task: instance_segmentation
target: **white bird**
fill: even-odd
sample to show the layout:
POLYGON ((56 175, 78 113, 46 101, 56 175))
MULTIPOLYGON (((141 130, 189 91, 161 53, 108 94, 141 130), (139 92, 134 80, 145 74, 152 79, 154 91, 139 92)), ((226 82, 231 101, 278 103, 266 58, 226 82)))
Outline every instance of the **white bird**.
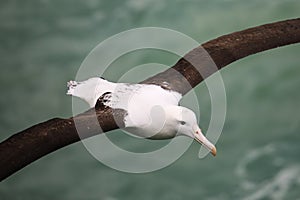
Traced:
MULTIPOLYGON (((113 83, 98 77, 94 77, 82 82, 69 81, 67 94, 81 98, 88 103, 91 108, 96 106, 107 106, 114 109, 121 109, 126 110, 127 114, 124 120, 125 128, 123 129, 137 136, 152 139, 167 139, 182 135, 190 137, 203 145, 215 156, 216 154, 216 148, 203 134, 197 123, 196 116, 193 111, 185 107, 179 106, 179 102, 182 97, 182 95, 178 92, 162 88, 161 86, 150 84, 113 83)), ((165 81, 164 84, 169 85, 165 81)))

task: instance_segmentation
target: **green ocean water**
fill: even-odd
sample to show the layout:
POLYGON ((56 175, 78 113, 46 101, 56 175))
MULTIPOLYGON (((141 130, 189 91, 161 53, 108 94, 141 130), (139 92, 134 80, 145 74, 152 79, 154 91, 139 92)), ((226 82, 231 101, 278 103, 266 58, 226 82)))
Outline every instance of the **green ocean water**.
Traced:
MULTIPOLYGON (((227 112, 225 124, 222 134, 217 143, 218 153, 217 157, 208 156, 204 159, 198 159, 199 145, 195 143, 173 164, 161 170, 144 174, 132 174, 116 171, 104 165, 91 156, 80 142, 57 151, 37 161, 0 183, 0 200, 21 199, 60 199, 64 200, 97 199, 111 200, 128 199, 164 199, 196 199, 219 200, 240 199, 255 200, 259 199, 268 200, 300 200, 300 61, 300 45, 292 45, 254 55, 234 63, 221 71, 226 89, 227 103, 227 112)), ((179 31, 202 43, 221 35, 258 25, 286 19, 299 17, 300 5, 299 0, 255 0, 251 1, 233 0, 212 1, 180 0, 169 1, 147 0, 113 1, 81 0, 45 0, 35 1, 0 0, 0 139, 3 140, 11 135, 32 125, 54 117, 68 117, 72 115, 72 99, 65 95, 67 81, 74 79, 81 63, 87 55, 98 43, 115 34, 133 28, 151 26, 168 28, 179 31)), ((148 50, 125 58, 114 66, 129 68, 138 64, 156 61, 170 65, 176 62, 176 57, 148 50)), ((196 89, 201 111, 201 125, 206 131, 210 118, 210 100, 205 84, 200 84, 196 89)), ((136 139, 127 137, 119 131, 111 133, 110 138, 117 140, 126 148, 142 152, 145 148, 152 149, 165 142, 151 141, 144 146, 136 143, 136 139)), ((115 71, 107 73, 107 79, 113 80, 118 72, 117 67, 115 71)))

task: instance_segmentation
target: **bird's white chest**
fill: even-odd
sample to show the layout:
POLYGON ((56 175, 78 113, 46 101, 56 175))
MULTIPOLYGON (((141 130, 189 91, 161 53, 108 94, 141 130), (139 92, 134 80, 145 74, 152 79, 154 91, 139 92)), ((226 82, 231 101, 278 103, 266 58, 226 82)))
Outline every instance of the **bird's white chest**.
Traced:
POLYGON ((134 135, 140 137, 144 138, 157 139, 167 139, 175 137, 177 132, 176 131, 174 127, 167 123, 161 124, 163 123, 158 123, 160 124, 153 122, 152 124, 150 121, 150 123, 143 126, 136 126, 126 127, 123 129, 134 135))

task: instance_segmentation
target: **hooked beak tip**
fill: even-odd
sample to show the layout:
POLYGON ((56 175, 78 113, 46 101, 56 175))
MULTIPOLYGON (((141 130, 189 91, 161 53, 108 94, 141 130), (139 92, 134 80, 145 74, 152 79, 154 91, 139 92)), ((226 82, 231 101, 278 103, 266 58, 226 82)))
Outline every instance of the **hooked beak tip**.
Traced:
POLYGON ((217 152, 216 146, 215 148, 214 146, 211 150, 211 154, 214 156, 216 156, 217 152))

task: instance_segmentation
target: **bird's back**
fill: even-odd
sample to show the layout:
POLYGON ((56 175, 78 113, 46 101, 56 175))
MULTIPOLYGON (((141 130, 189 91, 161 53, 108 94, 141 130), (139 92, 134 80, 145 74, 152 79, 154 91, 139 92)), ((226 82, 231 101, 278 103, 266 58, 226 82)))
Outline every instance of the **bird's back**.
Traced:
POLYGON ((161 88, 160 86, 148 84, 113 83, 101 78, 91 78, 82 82, 69 81, 68 84, 69 89, 67 94, 78 97, 84 100, 92 107, 99 103, 114 109, 123 109, 127 111, 127 114, 125 118, 125 126, 127 130, 131 130, 134 134, 147 137, 149 133, 154 130, 153 124, 159 124, 164 121, 164 107, 171 105, 177 105, 182 96, 179 93, 161 88))

